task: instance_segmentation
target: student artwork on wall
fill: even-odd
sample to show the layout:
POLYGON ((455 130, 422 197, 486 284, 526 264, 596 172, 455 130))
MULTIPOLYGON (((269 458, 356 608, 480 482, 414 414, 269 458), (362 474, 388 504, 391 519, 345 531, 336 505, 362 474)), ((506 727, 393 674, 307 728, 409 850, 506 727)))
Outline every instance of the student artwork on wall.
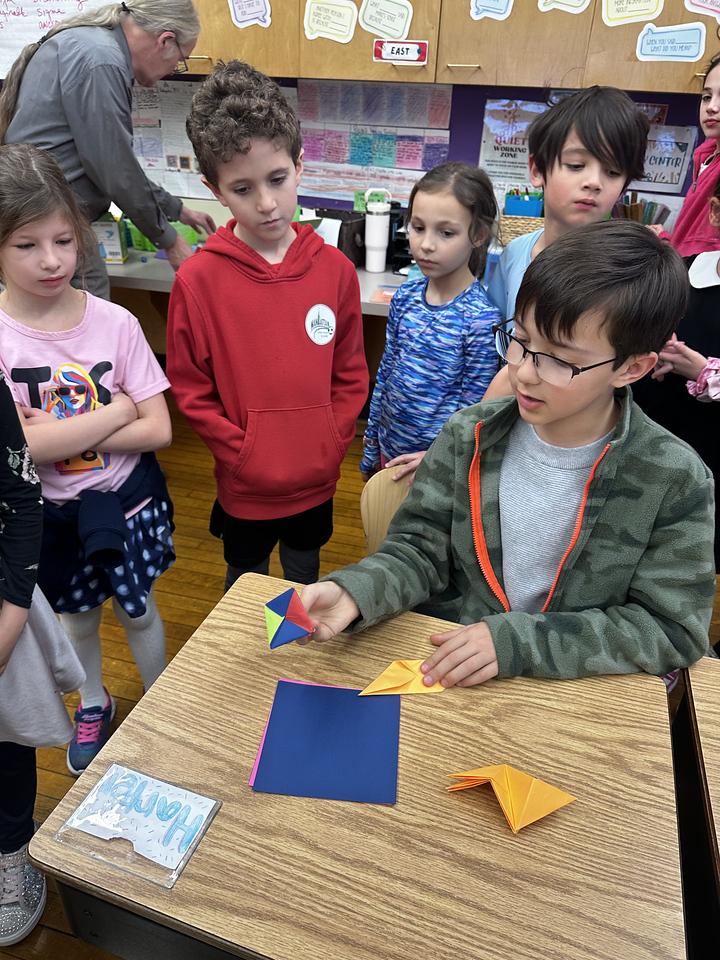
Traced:
POLYGON ((271 15, 270 0, 228 0, 232 21, 238 28, 244 28, 256 24, 266 28, 271 25, 271 15))
POLYGON ((306 37, 310 40, 322 38, 341 43, 347 43, 353 38, 358 17, 358 8, 351 0, 306 0, 304 20, 304 26, 306 37))
POLYGON ((653 20, 662 12, 664 0, 602 0, 602 15, 604 23, 610 27, 637 22, 653 20))

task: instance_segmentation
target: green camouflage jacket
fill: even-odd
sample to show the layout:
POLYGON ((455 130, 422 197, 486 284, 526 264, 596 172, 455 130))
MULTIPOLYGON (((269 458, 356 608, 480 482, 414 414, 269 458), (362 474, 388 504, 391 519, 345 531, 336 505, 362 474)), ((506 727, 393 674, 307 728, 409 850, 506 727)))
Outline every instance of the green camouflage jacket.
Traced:
POLYGON ((471 406, 452 416, 420 465, 409 496, 397 512, 379 552, 328 577, 348 589, 362 615, 349 629, 357 631, 408 609, 464 624, 485 620, 493 636, 501 677, 514 675, 560 678, 643 671, 658 675, 693 663, 706 652, 715 585, 713 552, 714 496, 712 475, 691 448, 641 413, 627 388, 618 394, 623 408, 615 434, 594 465, 586 485, 574 533, 542 613, 512 612, 504 592, 498 497, 500 470, 509 431, 519 414, 515 399, 506 397, 471 406))

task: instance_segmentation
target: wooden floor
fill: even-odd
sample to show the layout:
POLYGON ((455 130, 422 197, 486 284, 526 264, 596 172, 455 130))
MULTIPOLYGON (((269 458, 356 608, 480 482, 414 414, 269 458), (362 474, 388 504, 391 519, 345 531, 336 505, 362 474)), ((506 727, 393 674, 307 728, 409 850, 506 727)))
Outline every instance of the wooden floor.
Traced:
MULTIPOLYGON (((225 571, 221 544, 208 533, 208 518, 215 494, 211 455, 171 403, 174 437, 172 447, 159 453, 175 508, 177 562, 156 583, 156 599, 166 628, 168 660, 172 658, 210 612, 221 597, 225 571)), ((358 468, 361 452, 361 440, 356 437, 346 458, 334 502, 334 535, 321 552, 321 575, 365 556, 365 545, 360 518, 359 503, 362 484, 358 468)), ((30 936, 15 946, 0 948, 0 958, 61 960, 112 960, 112 955, 88 945, 71 934, 52 880, 49 884, 48 903, 41 923, 30 936)), ((105 684, 118 704, 114 728, 125 719, 142 694, 142 683, 127 646, 124 633, 115 619, 109 603, 105 607, 101 629, 105 684)), ((35 817, 42 822, 75 781, 67 769, 65 748, 38 749, 38 794, 35 817)), ((271 575, 281 577, 282 571, 276 551, 269 566, 271 575)), ((73 712, 79 697, 75 694, 67 698, 69 709, 73 712)))

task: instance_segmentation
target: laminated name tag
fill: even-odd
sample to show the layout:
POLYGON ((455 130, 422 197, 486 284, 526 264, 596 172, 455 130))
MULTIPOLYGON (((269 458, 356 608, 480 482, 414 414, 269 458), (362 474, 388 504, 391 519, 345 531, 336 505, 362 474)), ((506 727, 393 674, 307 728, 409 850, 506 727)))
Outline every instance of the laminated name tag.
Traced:
POLYGON ((114 762, 107 771, 54 835, 55 840, 126 871, 168 888, 172 887, 196 848, 222 802, 193 792, 178 785, 157 779, 114 762))

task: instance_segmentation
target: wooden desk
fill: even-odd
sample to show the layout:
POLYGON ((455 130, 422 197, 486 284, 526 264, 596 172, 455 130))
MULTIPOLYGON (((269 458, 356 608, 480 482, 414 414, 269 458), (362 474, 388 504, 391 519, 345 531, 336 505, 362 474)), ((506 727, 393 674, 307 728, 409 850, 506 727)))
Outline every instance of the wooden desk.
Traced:
POLYGON ((687 686, 689 699, 691 722, 700 761, 700 773, 708 830, 712 847, 716 882, 720 893, 720 855, 718 841, 720 830, 720 660, 704 657, 687 671, 687 686))
POLYGON ((425 656, 430 648, 426 637, 448 625, 409 613, 357 636, 303 648, 293 644, 269 652, 262 604, 288 587, 283 581, 246 574, 218 605, 32 840, 33 862, 77 892, 88 917, 76 911, 75 926, 97 945, 130 958, 238 956, 279 960, 604 960, 681 960, 685 952, 672 768, 665 688, 659 679, 644 675, 557 682, 518 678, 402 700, 398 803, 390 807, 257 794, 246 786, 279 677, 363 687, 394 658, 425 656), (53 842, 53 834, 113 760, 223 800, 223 806, 173 890, 153 886, 53 842), (448 794, 446 774, 504 761, 576 795, 578 801, 513 835, 489 786, 448 794), (130 946, 124 917, 144 917, 141 942, 130 946), (181 940, 161 952, 179 931, 224 952, 219 954, 198 943, 187 953, 181 940), (102 904, 115 910, 111 924, 102 929, 102 904))

